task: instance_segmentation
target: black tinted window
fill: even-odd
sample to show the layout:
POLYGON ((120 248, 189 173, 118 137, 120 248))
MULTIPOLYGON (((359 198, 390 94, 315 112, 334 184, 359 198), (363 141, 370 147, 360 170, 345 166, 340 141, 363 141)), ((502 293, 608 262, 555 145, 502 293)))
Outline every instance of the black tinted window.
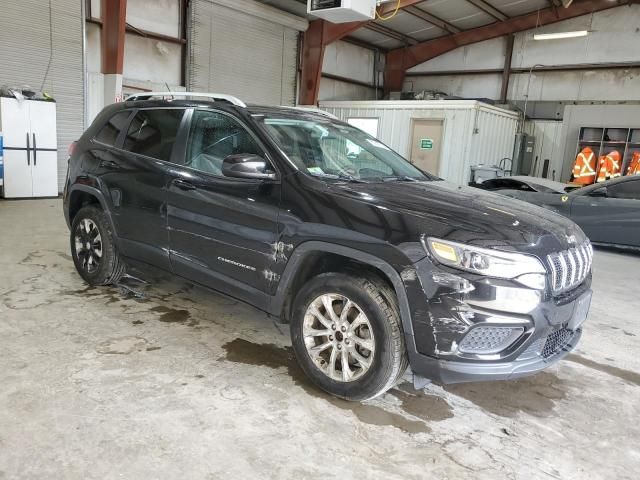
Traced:
POLYGON ((249 133, 238 121, 226 115, 220 113, 207 111, 195 111, 193 117, 187 152, 186 165, 198 170, 216 175, 222 175, 222 162, 227 156, 237 154, 254 154, 264 157, 263 152, 249 133))
POLYGON ((126 136, 123 148, 129 151, 169 162, 184 110, 180 109, 155 109, 153 110, 145 110, 139 111, 133 119, 126 136))
POLYGON ((625 199, 631 199, 640 200, 640 180, 632 180, 634 181, 629 181, 610 186, 608 188, 608 193, 610 197, 625 199))
POLYGON ((109 120, 100 130, 96 136, 95 140, 107 145, 114 146, 122 130, 127 125, 127 121, 130 117, 131 111, 125 111, 118 113, 109 119, 109 120))

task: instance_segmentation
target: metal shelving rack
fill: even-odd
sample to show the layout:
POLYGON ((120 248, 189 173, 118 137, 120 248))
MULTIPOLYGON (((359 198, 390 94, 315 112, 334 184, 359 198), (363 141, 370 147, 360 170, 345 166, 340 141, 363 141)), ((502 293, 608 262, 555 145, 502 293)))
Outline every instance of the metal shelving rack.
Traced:
POLYGON ((622 173, 624 174, 634 153, 640 152, 640 128, 614 127, 581 127, 576 152, 576 157, 584 147, 590 147, 594 152, 596 158, 606 155, 614 150, 618 150, 623 158, 622 173))

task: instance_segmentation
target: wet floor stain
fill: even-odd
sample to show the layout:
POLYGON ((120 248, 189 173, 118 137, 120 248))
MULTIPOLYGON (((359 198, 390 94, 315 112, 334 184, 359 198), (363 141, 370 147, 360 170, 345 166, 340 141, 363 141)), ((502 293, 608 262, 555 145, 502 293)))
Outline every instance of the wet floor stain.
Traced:
POLYGON ((96 351, 101 354, 118 355, 127 355, 136 352, 142 351, 146 349, 148 344, 147 340, 141 337, 129 336, 124 337, 114 338, 101 343, 96 347, 96 351))
POLYGON ((448 392, 466 399, 488 412, 504 417, 513 417, 522 412, 541 417, 548 416, 552 413, 556 403, 567 397, 565 382, 552 373, 548 372, 542 372, 532 376, 514 380, 451 385, 443 387, 448 392))
POLYGON ((453 409, 447 401, 439 396, 427 394, 421 391, 418 391, 410 387, 404 387, 393 390, 389 393, 401 401, 402 409, 411 415, 428 422, 437 421, 442 421, 453 417, 453 409))
POLYGON ((73 261, 73 258, 68 254, 60 252, 56 252, 58 256, 64 259, 64 260, 73 261))
POLYGON ((146 351, 156 351, 161 349, 163 347, 157 346, 150 346, 152 347, 148 347, 147 346, 146 351))
POLYGON ((393 426, 407 433, 426 433, 432 431, 426 422, 444 420, 453 416, 452 409, 444 399, 414 391, 412 392, 395 390, 390 393, 400 401, 402 410, 409 415, 421 420, 415 420, 385 409, 378 406, 342 400, 323 392, 313 385, 296 362, 293 351, 291 347, 282 347, 271 344, 258 344, 242 339, 236 339, 223 345, 226 355, 224 361, 266 367, 274 369, 287 368, 288 372, 295 384, 303 388, 308 394, 321 398, 336 407, 346 411, 351 411, 361 422, 377 426, 393 426))
MULTIPOLYGON (((165 323, 185 323, 190 320, 191 316, 188 310, 179 309, 175 309, 164 306, 157 306, 150 309, 150 311, 161 314, 158 320, 165 323)), ((192 326, 196 324, 194 323, 192 326)))
POLYGON ((640 386, 640 374, 632 371, 600 363, 575 354, 571 354, 566 357, 566 360, 583 365, 587 367, 616 377, 634 385, 640 386))
POLYGON ((636 335, 632 333, 625 330, 623 330, 624 335, 629 336, 635 337, 636 335))

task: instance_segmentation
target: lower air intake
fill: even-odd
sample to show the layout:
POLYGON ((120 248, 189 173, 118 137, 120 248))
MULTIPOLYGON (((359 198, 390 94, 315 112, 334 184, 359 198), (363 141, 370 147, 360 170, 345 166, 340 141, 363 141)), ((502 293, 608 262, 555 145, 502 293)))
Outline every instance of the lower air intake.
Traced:
POLYGON ((550 334, 547 338, 541 353, 541 356, 546 359, 551 357, 567 345, 573 336, 574 332, 565 328, 561 328, 550 334))
POLYGON ((473 354, 491 354, 501 352, 515 342, 525 330, 521 327, 502 327, 480 326, 472 329, 463 339, 458 348, 459 352, 473 354))

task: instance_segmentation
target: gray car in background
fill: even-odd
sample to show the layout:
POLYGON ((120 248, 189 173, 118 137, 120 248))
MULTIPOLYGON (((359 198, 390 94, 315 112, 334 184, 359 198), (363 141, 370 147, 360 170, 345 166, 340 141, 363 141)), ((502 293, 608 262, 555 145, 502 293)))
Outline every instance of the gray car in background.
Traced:
POLYGON ((627 248, 640 249, 640 175, 631 177, 623 177, 577 189, 567 193, 561 193, 557 191, 546 192, 503 190, 495 192, 547 208, 568 217, 578 224, 590 239, 592 243, 627 248))

